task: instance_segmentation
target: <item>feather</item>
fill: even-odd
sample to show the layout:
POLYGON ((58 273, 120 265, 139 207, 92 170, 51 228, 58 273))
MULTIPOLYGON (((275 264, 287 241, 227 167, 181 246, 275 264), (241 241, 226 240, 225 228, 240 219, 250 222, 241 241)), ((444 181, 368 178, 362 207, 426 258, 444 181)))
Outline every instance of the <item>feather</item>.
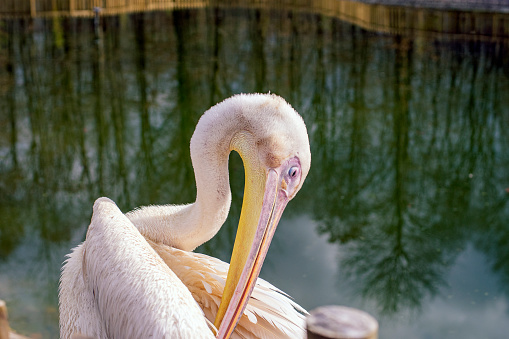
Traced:
MULTIPOLYGON (((305 338, 305 317, 307 313, 302 307, 295 302, 286 293, 259 277, 245 311, 238 324, 232 338, 305 338)), ((203 310, 206 317, 213 323, 219 306, 228 271, 228 264, 222 261, 204 254, 180 250, 163 244, 153 242, 149 240, 150 244, 168 266, 189 290, 203 310)))

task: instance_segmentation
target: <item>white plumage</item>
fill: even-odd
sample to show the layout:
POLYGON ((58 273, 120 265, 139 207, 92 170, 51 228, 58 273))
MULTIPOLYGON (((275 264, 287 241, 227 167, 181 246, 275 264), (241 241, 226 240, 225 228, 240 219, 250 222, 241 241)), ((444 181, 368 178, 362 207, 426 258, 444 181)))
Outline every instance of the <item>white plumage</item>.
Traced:
POLYGON ((216 331, 212 322, 221 323, 219 338, 227 338, 230 334, 222 328, 229 326, 232 338, 304 338, 304 310, 281 291, 261 279, 256 278, 272 235, 264 227, 276 224, 286 204, 300 188, 309 170, 310 162, 309 144, 305 127, 301 117, 279 96, 258 94, 234 96, 213 107, 201 118, 191 141, 191 152, 197 185, 197 198, 195 203, 181 206, 169 205, 144 207, 124 215, 110 199, 100 198, 94 204, 92 220, 84 243, 73 249, 63 267, 59 292, 61 338, 69 338, 76 332, 96 338, 214 338, 216 331), (256 256, 254 268, 248 268, 252 257, 242 260, 237 257, 248 255, 241 247, 232 254, 232 268, 220 260, 201 254, 189 252, 216 234, 226 218, 231 199, 228 177, 228 155, 232 149, 241 153, 246 169, 246 185, 244 205, 235 246, 244 238, 241 228, 247 233, 248 243, 261 241, 261 245, 253 245, 256 256), (236 307, 237 289, 250 291, 251 277, 243 288, 242 278, 230 278, 244 262, 249 278, 254 275, 255 287, 246 306, 241 302, 236 307), (219 305, 237 310, 240 320, 226 311, 223 322, 218 314, 219 305), (256 224, 264 238, 260 240, 253 234, 256 224), (223 296, 227 289, 234 296, 230 297, 223 296))
POLYGON ((198 332, 204 338, 214 338, 203 317, 203 313, 188 291, 178 278, 150 246, 145 239, 113 202, 106 198, 100 198, 94 205, 94 211, 85 242, 71 253, 62 273, 60 296, 60 312, 61 338, 68 338, 74 333, 80 333, 96 338, 194 338, 198 332), (179 319, 179 327, 175 326, 175 319, 179 319))
MULTIPOLYGON (((296 303, 285 293, 259 277, 248 304, 232 338, 304 338, 304 325, 306 311, 296 303)), ((213 322, 220 303, 228 269, 228 264, 218 259, 203 254, 179 250, 165 245, 149 242, 168 266, 177 276, 189 290, 204 312, 207 319, 213 322)))

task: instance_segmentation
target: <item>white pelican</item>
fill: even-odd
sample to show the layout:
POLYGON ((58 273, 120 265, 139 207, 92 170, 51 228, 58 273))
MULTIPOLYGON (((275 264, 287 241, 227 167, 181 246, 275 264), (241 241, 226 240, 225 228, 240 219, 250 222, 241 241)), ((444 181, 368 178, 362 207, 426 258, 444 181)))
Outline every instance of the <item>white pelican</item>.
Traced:
POLYGON ((61 338, 66 339, 77 333, 97 338, 214 338, 217 330, 217 338, 304 338, 304 310, 278 289, 257 277, 276 227, 285 206, 301 187, 310 167, 311 155, 305 124, 296 111, 281 97, 270 94, 241 94, 227 99, 206 111, 197 124, 190 146, 197 187, 196 201, 192 204, 142 207, 124 215, 110 199, 100 197, 95 203, 85 242, 74 248, 63 266, 59 293, 61 338), (230 265, 212 257, 192 252, 195 248, 213 237, 225 221, 230 207, 231 197, 228 174, 228 156, 233 149, 242 156, 245 169, 245 189, 242 209, 230 265))

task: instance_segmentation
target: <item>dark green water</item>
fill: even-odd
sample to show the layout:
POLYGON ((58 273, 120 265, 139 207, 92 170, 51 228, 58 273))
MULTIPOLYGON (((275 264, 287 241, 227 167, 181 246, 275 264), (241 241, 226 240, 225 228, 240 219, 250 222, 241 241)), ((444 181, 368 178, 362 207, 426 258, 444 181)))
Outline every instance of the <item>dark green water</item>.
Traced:
MULTIPOLYGON (((153 13, 104 18, 98 35, 90 19, 13 20, 0 22, 0 296, 9 306, 11 326, 20 332, 49 338, 58 337, 58 281, 61 264, 70 249, 83 241, 95 198, 108 195, 126 212, 139 205, 193 202, 195 191, 188 144, 198 118, 209 106, 238 92, 274 92, 284 97, 301 113, 308 127, 313 157, 312 168, 301 193, 288 205, 260 275, 287 292, 308 310, 324 304, 340 304, 368 310, 381 322, 380 338, 503 338, 509 331, 509 41, 468 41, 437 35, 394 36, 369 32, 334 19, 303 13, 215 9, 153 13)), ((230 162, 233 202, 230 218, 217 236, 198 250, 228 261, 240 208, 244 174, 239 157, 232 154, 230 162)))

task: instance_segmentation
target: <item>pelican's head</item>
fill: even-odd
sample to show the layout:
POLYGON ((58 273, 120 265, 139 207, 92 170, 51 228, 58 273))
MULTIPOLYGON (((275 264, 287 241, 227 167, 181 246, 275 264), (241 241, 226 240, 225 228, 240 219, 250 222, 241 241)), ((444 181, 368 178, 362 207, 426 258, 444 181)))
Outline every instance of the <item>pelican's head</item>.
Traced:
POLYGON ((301 187, 310 169, 311 155, 306 127, 300 115, 281 97, 271 94, 251 94, 234 96, 211 108, 206 119, 213 118, 217 121, 218 114, 227 120, 221 128, 229 130, 225 135, 229 135, 229 150, 236 150, 243 159, 245 170, 245 181, 244 200, 236 238, 225 288, 215 324, 219 329, 218 338, 228 338, 233 331, 244 310, 259 273, 273 235, 286 204, 294 197, 301 187))
POLYGON ((302 118, 283 98, 273 94, 244 94, 230 98, 233 111, 237 111, 233 118, 237 121, 236 130, 230 143, 230 148, 240 153, 246 166, 256 171, 263 170, 267 176, 272 170, 280 176, 280 183, 285 194, 292 199, 300 188, 309 171, 311 158, 309 142, 306 127, 302 118))

